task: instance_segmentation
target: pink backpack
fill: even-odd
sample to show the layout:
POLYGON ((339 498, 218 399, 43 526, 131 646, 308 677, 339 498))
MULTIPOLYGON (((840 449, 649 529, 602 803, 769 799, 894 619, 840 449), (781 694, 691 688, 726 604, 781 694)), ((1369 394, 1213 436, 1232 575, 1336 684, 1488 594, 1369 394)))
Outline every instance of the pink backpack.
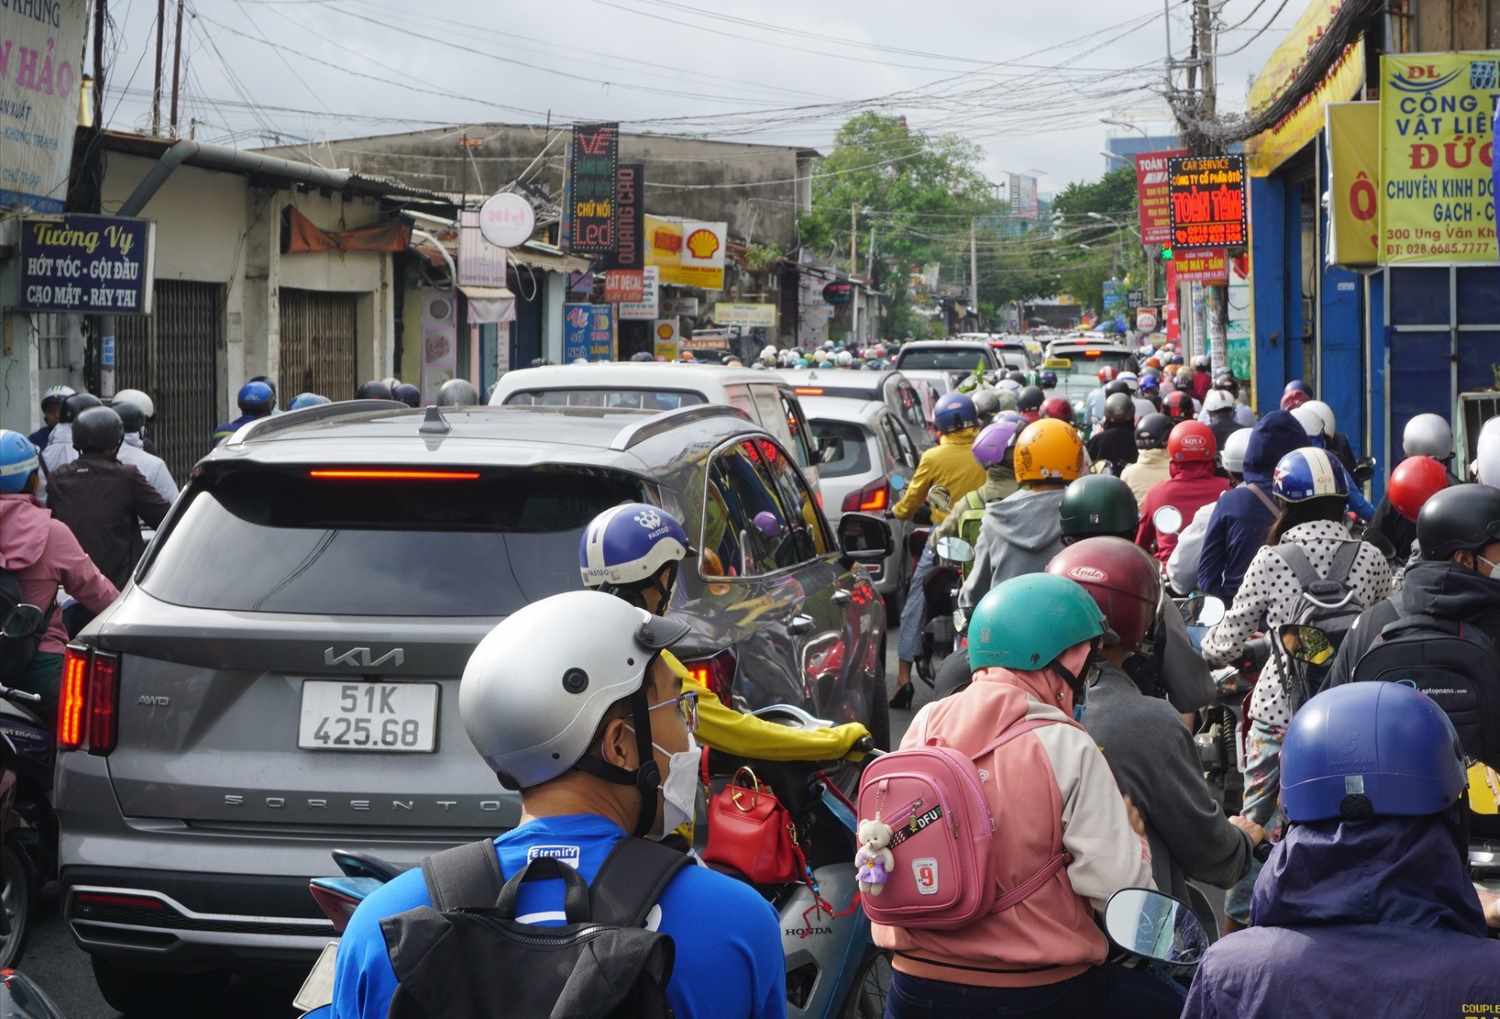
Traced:
POLYGON ((895 862, 880 893, 863 895, 862 906, 872 922, 898 927, 947 930, 961 928, 991 914, 1002 912, 1029 897, 1069 861, 1060 851, 1025 881, 1003 892, 990 872, 991 838, 996 826, 975 763, 1018 737, 1046 725, 1062 723, 1057 719, 1033 719, 1017 722, 972 757, 929 737, 922 747, 892 752, 872 761, 861 778, 857 809, 860 819, 880 819, 893 829, 889 847, 895 862))

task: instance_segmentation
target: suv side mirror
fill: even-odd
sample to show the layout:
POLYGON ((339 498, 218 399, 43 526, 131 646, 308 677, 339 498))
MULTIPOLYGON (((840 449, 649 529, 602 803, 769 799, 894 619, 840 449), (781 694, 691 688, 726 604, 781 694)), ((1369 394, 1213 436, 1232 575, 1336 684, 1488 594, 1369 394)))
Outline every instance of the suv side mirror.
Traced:
POLYGON ((879 516, 855 512, 845 512, 840 519, 837 531, 842 560, 848 566, 858 563, 881 563, 894 548, 894 538, 889 524, 879 516))
POLYGON ((826 464, 834 462, 842 458, 843 452, 843 440, 835 436, 825 435, 817 438, 818 459, 820 464, 826 464))

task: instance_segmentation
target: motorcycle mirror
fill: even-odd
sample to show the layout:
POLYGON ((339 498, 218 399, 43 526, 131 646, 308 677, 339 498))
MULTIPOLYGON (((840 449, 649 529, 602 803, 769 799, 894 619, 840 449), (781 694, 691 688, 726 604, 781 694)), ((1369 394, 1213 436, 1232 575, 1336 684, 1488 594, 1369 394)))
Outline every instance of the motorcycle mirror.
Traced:
POLYGON ((1285 624, 1278 628, 1278 637, 1285 652, 1293 659, 1314 666, 1323 666, 1331 661, 1336 651, 1326 633, 1317 627, 1295 624, 1285 624))
POLYGON ((1174 506, 1168 504, 1160 507, 1153 513, 1152 522, 1155 529, 1161 534, 1170 535, 1178 534, 1182 530, 1183 518, 1181 512, 1174 506))
POLYGON ((1208 595, 1203 598, 1197 621, 1198 625, 1209 627, 1217 625, 1223 619, 1227 612, 1227 608, 1222 600, 1214 596, 1208 595))
POLYGON ((18 603, 5 619, 0 631, 5 638, 18 639, 33 636, 38 632, 45 616, 44 610, 34 604, 18 603))
POLYGON ((940 559, 957 564, 966 564, 972 562, 974 558, 974 551, 973 546, 963 539, 955 537, 944 537, 936 543, 936 554, 940 559))
POLYGON ((1124 950, 1143 957, 1176 965, 1196 965, 1209 947, 1209 937, 1197 915, 1190 906, 1172 897, 1150 889, 1126 888, 1115 893, 1108 902, 1104 914, 1104 925, 1110 940, 1124 950))

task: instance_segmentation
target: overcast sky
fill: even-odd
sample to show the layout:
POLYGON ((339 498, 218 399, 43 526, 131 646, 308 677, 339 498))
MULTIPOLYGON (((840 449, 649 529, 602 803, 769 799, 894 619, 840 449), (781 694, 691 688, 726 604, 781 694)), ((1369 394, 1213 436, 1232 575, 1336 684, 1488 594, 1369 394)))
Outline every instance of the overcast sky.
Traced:
MULTIPOLYGON (((601 119, 624 121, 626 130, 659 130, 827 149, 840 122, 863 107, 904 113, 915 126, 964 134, 982 145, 992 180, 1009 171, 1038 173, 1043 194, 1100 174, 1105 137, 1122 131, 1098 123, 1111 114, 1157 133, 1168 124, 1160 96, 1166 40, 1162 4, 1151 0, 986 0, 762 0, 717 5, 705 0, 569 0, 551 3, 473 0, 187 0, 183 121, 197 120, 197 138, 247 148, 287 141, 372 135, 461 122, 601 119)), ((110 0, 119 30, 109 47, 107 111, 115 128, 149 131, 155 0, 110 0)), ((1227 0, 1220 4, 1223 24, 1246 23, 1221 37, 1220 51, 1249 47, 1220 63, 1221 110, 1242 110, 1247 83, 1301 13, 1306 0, 1227 0)), ((1177 57, 1186 56, 1188 5, 1173 0, 1172 40, 1177 57)), ((170 89, 172 0, 168 0, 166 88, 170 89)))

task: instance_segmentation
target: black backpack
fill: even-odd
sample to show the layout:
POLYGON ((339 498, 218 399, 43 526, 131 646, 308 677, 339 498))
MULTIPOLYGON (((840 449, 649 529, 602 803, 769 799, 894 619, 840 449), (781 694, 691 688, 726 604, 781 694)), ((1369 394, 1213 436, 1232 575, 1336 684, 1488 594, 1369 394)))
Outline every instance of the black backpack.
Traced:
POLYGON ((391 1002, 388 1019, 649 1019, 673 1016, 666 991, 676 952, 672 938, 641 926, 671 880, 689 861, 685 854, 653 842, 627 837, 618 843, 589 886, 571 865, 551 857, 537 857, 511 878, 503 881, 493 841, 485 840, 453 848, 425 859, 421 866, 433 904, 383 919, 380 925, 399 985, 391 1002), (559 878, 565 882, 566 925, 554 927, 517 923, 516 912, 521 885, 528 880, 559 878))
MULTIPOLYGON (((1296 606, 1288 623, 1316 627, 1326 635, 1335 654, 1365 608, 1350 584, 1350 574, 1359 554, 1362 542, 1352 540, 1343 543, 1330 564, 1327 577, 1320 577, 1309 561, 1303 548, 1295 543, 1275 545, 1272 549, 1295 574, 1300 590, 1296 606)), ((1333 660, 1332 654, 1324 666, 1313 666, 1281 654, 1273 635, 1273 649, 1277 649, 1289 711, 1294 713, 1323 683, 1333 660)))
POLYGON ((0 568, 0 627, 6 632, 0 632, 0 683, 11 685, 24 674, 33 659, 50 620, 53 605, 49 604, 39 623, 27 632, 8 635, 11 626, 11 615, 23 601, 19 575, 13 571, 0 568))
POLYGON ((1495 715, 1500 709, 1500 676, 1496 648, 1489 636, 1475 626, 1422 614, 1397 619, 1383 627, 1376 639, 1355 664, 1349 681, 1386 681, 1404 683, 1428 695, 1447 713, 1459 735, 1465 755, 1500 768, 1500 722, 1495 715))

